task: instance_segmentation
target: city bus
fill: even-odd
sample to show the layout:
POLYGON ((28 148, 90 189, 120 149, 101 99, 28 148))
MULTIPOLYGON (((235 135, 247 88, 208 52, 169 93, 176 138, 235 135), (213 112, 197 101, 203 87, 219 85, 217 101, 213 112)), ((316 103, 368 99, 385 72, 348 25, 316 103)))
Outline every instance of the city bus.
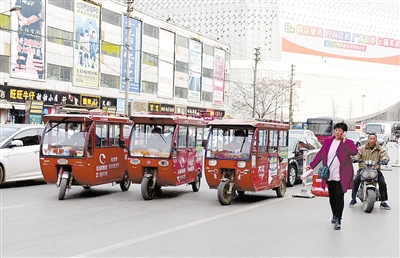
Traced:
POLYGON ((333 134, 333 128, 335 124, 342 122, 346 123, 348 127, 348 130, 351 131, 355 130, 355 122, 348 120, 344 120, 343 118, 335 117, 330 117, 328 116, 324 117, 320 117, 312 118, 308 118, 307 121, 307 129, 312 131, 317 138, 320 143, 323 144, 324 140, 329 137, 333 134))

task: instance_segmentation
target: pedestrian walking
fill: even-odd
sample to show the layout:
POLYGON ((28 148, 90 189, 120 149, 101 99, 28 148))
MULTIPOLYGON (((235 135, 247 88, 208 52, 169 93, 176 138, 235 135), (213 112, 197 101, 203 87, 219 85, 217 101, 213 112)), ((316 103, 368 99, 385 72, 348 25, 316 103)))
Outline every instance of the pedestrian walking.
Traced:
POLYGON ((352 189, 352 182, 354 175, 354 173, 351 156, 357 155, 358 150, 354 142, 346 139, 346 133, 348 129, 347 124, 342 122, 334 125, 334 135, 326 139, 325 140, 320 150, 315 157, 306 168, 307 171, 314 168, 322 161, 324 165, 331 164, 329 168, 329 177, 326 181, 322 180, 321 186, 324 190, 327 183, 328 188, 330 205, 333 216, 331 220, 335 230, 340 230, 342 217, 344 206, 344 195, 347 191, 347 189, 352 189))

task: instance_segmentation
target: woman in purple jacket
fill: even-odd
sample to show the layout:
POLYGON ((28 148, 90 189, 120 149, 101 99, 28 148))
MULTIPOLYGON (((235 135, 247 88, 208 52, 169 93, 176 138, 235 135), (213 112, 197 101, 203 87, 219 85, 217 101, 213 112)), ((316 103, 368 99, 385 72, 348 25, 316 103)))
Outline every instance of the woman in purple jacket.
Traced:
MULTIPOLYGON (((345 123, 337 123, 334 127, 334 135, 326 139, 325 140, 322 147, 313 160, 306 168, 308 170, 316 167, 318 163, 321 162, 326 165, 332 164, 329 169, 330 173, 329 177, 326 182, 328 186, 329 200, 333 216, 331 221, 335 230, 340 230, 342 215, 344 207, 344 194, 347 190, 352 188, 352 183, 354 174, 351 156, 357 155, 358 150, 353 141, 349 140, 346 140, 346 133, 348 128, 345 123)), ((323 179, 321 186, 325 190, 325 181, 323 179)))

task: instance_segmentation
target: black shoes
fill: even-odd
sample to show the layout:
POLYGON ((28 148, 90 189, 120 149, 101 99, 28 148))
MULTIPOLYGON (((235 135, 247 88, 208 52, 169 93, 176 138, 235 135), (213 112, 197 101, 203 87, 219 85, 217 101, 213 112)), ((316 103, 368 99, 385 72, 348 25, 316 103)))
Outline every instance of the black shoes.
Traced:
POLYGON ((331 220, 331 223, 334 224, 337 218, 334 214, 331 220))
POLYGON ((340 219, 336 217, 334 223, 334 229, 336 230, 340 230, 341 228, 341 219, 340 219))

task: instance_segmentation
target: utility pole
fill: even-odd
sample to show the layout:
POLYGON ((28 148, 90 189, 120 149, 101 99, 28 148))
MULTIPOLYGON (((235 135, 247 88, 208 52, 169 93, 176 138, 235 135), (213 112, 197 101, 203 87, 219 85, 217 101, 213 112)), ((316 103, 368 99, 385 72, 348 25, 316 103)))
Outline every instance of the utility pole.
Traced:
POLYGON ((127 14, 127 18, 126 37, 126 50, 125 54, 126 58, 125 79, 125 115, 130 116, 131 111, 129 99, 129 93, 130 79, 129 75, 130 71, 130 31, 131 27, 130 18, 133 7, 132 9, 133 0, 128 0, 127 3, 127 11, 126 9, 127 14))
POLYGON ((261 59, 259 58, 260 52, 260 47, 254 49, 256 50, 255 57, 255 61, 254 76, 253 93, 253 112, 252 117, 255 118, 256 102, 256 85, 257 71, 257 67, 258 61, 261 59))
POLYGON ((289 107, 289 127, 291 130, 293 123, 293 109, 292 105, 293 99, 293 89, 294 83, 293 85, 294 69, 294 64, 292 64, 291 67, 290 88, 290 92, 289 107))

